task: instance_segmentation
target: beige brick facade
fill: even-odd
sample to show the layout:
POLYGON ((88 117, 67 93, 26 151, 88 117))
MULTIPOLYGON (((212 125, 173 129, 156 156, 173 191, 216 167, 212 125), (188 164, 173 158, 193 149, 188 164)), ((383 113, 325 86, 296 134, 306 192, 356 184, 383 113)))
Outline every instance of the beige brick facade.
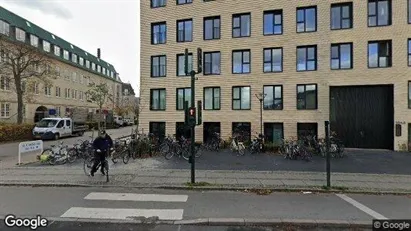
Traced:
MULTIPOLYGON (((40 82, 36 92, 28 91, 25 98, 25 111, 24 122, 30 123, 34 121, 35 112, 38 107, 43 106, 49 109, 60 109, 60 115, 64 115, 66 108, 71 108, 78 107, 87 108, 91 110, 98 108, 95 103, 87 102, 85 93, 89 89, 88 84, 91 83, 106 83, 110 90, 110 94, 116 96, 118 90, 121 97, 121 85, 122 83, 114 79, 104 77, 61 61, 51 59, 53 65, 51 66, 57 74, 56 79, 51 80, 54 77, 48 76, 48 78, 52 83, 50 94, 46 95, 45 85, 40 82), (56 87, 60 88, 60 94, 57 95, 56 87), (70 92, 67 98, 66 96, 66 89, 70 92)), ((13 78, 12 76, 9 85, 10 90, 0 89, 0 98, 1 104, 5 104, 9 105, 9 110, 7 115, 0 117, 0 121, 7 122, 17 122, 17 96, 14 89, 13 78)), ((110 110, 114 107, 114 103, 108 100, 105 107, 110 110)))
MULTIPOLYGON (((353 29, 330 30, 330 7, 331 3, 350 2, 343 0, 309 0, 301 1, 279 0, 275 1, 267 0, 218 0, 207 2, 195 0, 190 4, 176 5, 175 1, 168 1, 165 7, 151 8, 149 0, 141 1, 141 104, 144 108, 141 113, 140 127, 148 132, 150 122, 166 122, 166 134, 175 134, 176 122, 184 122, 184 113, 176 110, 176 88, 190 87, 190 78, 176 77, 176 54, 184 53, 186 47, 193 53, 196 61, 196 47, 201 47, 203 52, 214 51, 221 51, 221 74, 206 76, 199 74, 196 83, 196 100, 203 100, 203 86, 221 86, 221 110, 203 111, 203 122, 221 122, 221 135, 225 140, 232 134, 232 122, 251 122, 251 132, 260 131, 259 101, 254 95, 263 91, 263 85, 283 85, 283 110, 263 112, 263 123, 274 122, 283 123, 285 137, 297 137, 297 122, 318 123, 318 136, 324 137, 324 121, 329 119, 329 86, 394 84, 394 122, 404 122, 401 136, 395 136, 394 149, 398 150, 400 145, 408 141, 408 123, 411 123, 411 111, 408 107, 408 83, 411 79, 411 70, 408 64, 408 39, 411 35, 411 24, 408 24, 407 0, 392 0, 392 25, 379 27, 367 27, 367 0, 353 0, 353 29), (368 69, 368 42, 374 40, 392 40, 392 67, 368 69), (353 69, 345 70, 331 70, 330 65, 331 43, 349 43, 353 43, 353 69), (296 110, 296 84, 317 84, 318 94, 318 110, 296 110), (296 33, 296 7, 317 6, 317 31, 308 33, 296 33), (317 71, 296 72, 296 46, 317 45, 317 71), (283 35, 263 36, 263 11, 283 9, 283 35), (263 73, 263 48, 283 47, 283 71, 279 73, 263 73), (232 14, 251 12, 251 37, 232 38, 232 14), (232 50, 251 49, 251 74, 232 74, 232 50), (251 86, 251 110, 232 110, 232 86, 251 86), (217 40, 203 40, 203 17, 221 16, 221 38, 217 40), (193 18, 193 42, 176 43, 176 20, 193 18), (167 76, 162 78, 150 78, 150 57, 155 55, 167 55, 167 76), (166 111, 153 111, 149 110, 150 90, 156 88, 166 88, 166 111), (167 21, 167 44, 151 45, 151 23, 167 21)), ((197 126, 196 131, 196 140, 202 140, 204 126, 197 126)))

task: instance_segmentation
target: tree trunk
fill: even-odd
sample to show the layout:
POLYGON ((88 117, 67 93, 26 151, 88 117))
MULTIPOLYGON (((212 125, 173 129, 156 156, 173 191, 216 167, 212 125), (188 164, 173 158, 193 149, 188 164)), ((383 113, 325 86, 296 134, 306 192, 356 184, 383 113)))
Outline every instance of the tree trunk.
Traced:
POLYGON ((102 107, 100 104, 99 113, 99 117, 98 130, 101 131, 102 116, 102 107))
POLYGON ((17 101, 18 105, 17 110, 17 124, 22 124, 23 122, 23 109, 24 105, 23 102, 23 93, 20 89, 20 93, 18 90, 17 93, 17 101))
POLYGON ((22 85, 21 81, 20 76, 14 76, 16 90, 17 98, 17 124, 22 124, 23 122, 23 108, 24 106, 23 101, 23 97, 24 91, 23 93, 22 85))

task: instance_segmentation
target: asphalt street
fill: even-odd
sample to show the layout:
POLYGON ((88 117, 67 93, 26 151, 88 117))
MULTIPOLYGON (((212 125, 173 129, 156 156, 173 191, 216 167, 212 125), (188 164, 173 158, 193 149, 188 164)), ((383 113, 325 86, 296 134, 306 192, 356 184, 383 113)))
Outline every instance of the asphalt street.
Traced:
POLYGON ((4 218, 7 214, 13 214, 19 217, 36 217, 34 216, 85 219, 128 219, 134 217, 156 217, 160 220, 181 220, 205 218, 232 218, 287 219, 340 220, 355 221, 370 221, 374 218, 385 219, 411 219, 411 196, 339 194, 318 194, 306 192, 296 193, 275 193, 268 195, 259 195, 249 192, 171 190, 149 189, 86 188, 80 188, 0 187, 0 217, 4 218))
MULTIPOLYGON (((223 150, 219 152, 210 152, 204 153, 201 157, 196 159, 196 169, 201 170, 235 170, 258 171, 297 171, 326 172, 325 158, 314 156, 312 161, 294 160, 285 159, 281 156, 277 154, 264 154, 252 155, 247 153, 243 156, 238 156, 232 153, 228 150, 223 150)), ((343 158, 335 158, 331 159, 331 172, 352 173, 385 174, 390 174, 411 175, 411 169, 408 164, 411 163, 411 157, 410 153, 395 152, 386 150, 365 150, 351 149, 346 151, 346 156, 343 158)), ((175 156, 170 160, 166 160, 163 156, 158 156, 151 159, 143 159, 131 160, 126 167, 120 160, 116 167, 123 168, 141 168, 145 166, 149 168, 172 169, 190 169, 190 164, 182 158, 175 156)), ((36 166, 46 168, 51 166, 34 163, 28 166, 36 166)), ((81 167, 82 162, 78 161, 70 166, 77 167, 81 167)))
MULTIPOLYGON (((224 226, 199 226, 163 225, 147 225, 125 224, 101 223, 90 223, 68 222, 53 222, 52 224, 44 228, 43 227, 36 229, 42 231, 59 231, 63 230, 78 231, 111 231, 115 230, 132 231, 288 231, 292 230, 295 231, 299 230, 304 231, 318 230, 337 231, 347 230, 348 229, 334 228, 336 227, 328 228, 311 228, 295 226, 288 226, 287 228, 271 227, 246 227, 224 226)), ((0 225, 0 230, 11 231, 33 231, 29 228, 10 228, 4 225, 3 221, 0 225)))
MULTIPOLYGON (((17 157, 19 142, 16 142, 12 143, 0 144, 0 160, 5 159, 9 157, 17 157)), ((53 140, 44 141, 44 148, 46 148, 50 146, 50 145, 57 144, 61 141, 68 145, 72 145, 76 143, 79 139, 89 139, 93 135, 93 131, 88 131, 90 132, 86 132, 82 137, 75 136, 73 137, 61 138, 61 139, 57 141, 53 140)), ((131 131, 134 126, 127 126, 129 127, 124 127, 117 129, 111 129, 107 130, 107 133, 111 135, 114 139, 115 138, 122 136, 130 135, 131 131)), ((96 137, 98 131, 94 131, 94 137, 96 137)))

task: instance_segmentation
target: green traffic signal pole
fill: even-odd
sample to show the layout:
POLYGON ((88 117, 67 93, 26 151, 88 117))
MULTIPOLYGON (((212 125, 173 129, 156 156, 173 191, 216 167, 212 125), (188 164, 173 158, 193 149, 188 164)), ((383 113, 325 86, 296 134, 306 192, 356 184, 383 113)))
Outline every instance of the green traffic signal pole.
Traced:
MULTIPOLYGON (((191 157, 191 183, 194 184, 195 182, 195 125, 196 127, 195 121, 192 125, 191 123, 191 154, 190 159, 191 157)), ((191 107, 194 107, 195 103, 195 75, 196 73, 193 69, 190 73, 191 77, 191 107)))
MULTIPOLYGON (((194 110, 194 119, 192 119, 190 115, 185 117, 190 120, 186 122, 191 127, 191 153, 189 161, 191 164, 191 183, 194 184, 195 182, 195 127, 196 125, 200 125, 202 120, 197 115, 196 111, 198 111, 200 117, 201 115, 201 108, 197 108, 197 110, 194 110)), ((197 72, 193 70, 189 70, 188 68, 189 64, 188 59, 188 49, 185 49, 185 73, 186 75, 190 74, 191 78, 191 107, 194 108, 195 106, 195 82, 196 78, 195 75, 201 73, 202 73, 202 50, 201 48, 197 48, 197 72)), ((188 106, 184 107, 187 109, 185 112, 187 115, 188 106)), ((199 102, 198 107, 202 106, 201 102, 199 102)), ((186 103, 185 101, 185 105, 187 105, 186 103)))

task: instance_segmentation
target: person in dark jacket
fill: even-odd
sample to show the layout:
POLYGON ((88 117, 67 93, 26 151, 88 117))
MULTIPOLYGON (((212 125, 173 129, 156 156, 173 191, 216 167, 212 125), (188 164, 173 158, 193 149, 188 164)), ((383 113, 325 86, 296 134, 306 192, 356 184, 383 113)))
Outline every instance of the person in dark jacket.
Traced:
POLYGON ((99 163, 101 163, 101 165, 100 169, 102 174, 105 175, 104 170, 104 164, 106 155, 108 151, 112 149, 113 145, 113 142, 111 138, 107 133, 106 135, 106 131, 102 130, 99 134, 99 137, 96 138, 93 143, 93 147, 95 151, 94 156, 95 156, 94 160, 95 160, 90 173, 91 176, 94 176, 94 173, 98 170, 96 169, 99 163))

